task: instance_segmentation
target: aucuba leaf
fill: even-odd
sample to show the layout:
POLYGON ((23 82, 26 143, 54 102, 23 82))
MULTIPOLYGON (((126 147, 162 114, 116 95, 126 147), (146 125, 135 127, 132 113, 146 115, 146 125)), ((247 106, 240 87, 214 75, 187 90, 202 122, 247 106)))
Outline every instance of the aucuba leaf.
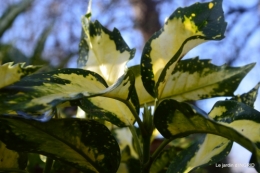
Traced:
POLYGON ((147 91, 151 96, 156 97, 160 96, 164 88, 165 84, 164 82, 168 80, 168 77, 172 72, 178 61, 192 48, 208 40, 219 40, 223 38, 226 25, 224 18, 222 7, 222 0, 205 3, 197 3, 189 7, 183 8, 178 8, 167 20, 162 29, 154 34, 146 44, 143 51, 141 61, 141 73, 144 86, 147 91))
POLYGON ((25 63, 20 63, 13 65, 13 63, 11 62, 9 63, 7 63, 0 66, 0 80, 1 78, 0 84, 0 88, 2 88, 12 84, 18 81, 22 78, 32 73, 33 73, 41 67, 37 66, 25 66, 25 63))
POLYGON ((171 98, 178 101, 193 101, 215 97, 220 96, 233 96, 233 94, 242 80, 249 71, 254 67, 255 63, 250 64, 242 67, 229 67, 225 64, 221 66, 218 66, 211 64, 210 60, 199 60, 197 56, 196 58, 179 61, 172 72, 167 81, 164 82, 165 86, 161 96, 160 95, 160 99, 171 98))
POLYGON ((169 99, 161 102, 155 111, 154 122, 156 127, 165 138, 176 138, 186 136, 193 133, 207 133, 222 136, 218 138, 220 142, 214 143, 210 140, 211 145, 204 143, 208 147, 203 146, 199 151, 204 154, 204 160, 200 159, 196 159, 197 153, 194 158, 189 158, 194 161, 187 162, 184 171, 187 172, 201 165, 214 163, 211 159, 218 156, 224 157, 229 146, 229 140, 235 141, 253 153, 251 161, 256 165, 256 169, 259 170, 259 165, 260 161, 258 159, 260 155, 257 142, 260 140, 259 134, 251 131, 253 125, 255 128, 260 125, 257 122, 260 116, 259 112, 241 103, 234 101, 228 101, 216 102, 222 106, 215 106, 209 115, 211 118, 214 114, 214 117, 226 116, 221 123, 211 120, 199 109, 186 103, 182 103, 169 99), (223 122, 229 122, 226 120, 232 119, 232 117, 237 120, 229 124, 223 122), (245 119, 241 124, 239 119, 245 119), (228 138, 225 140, 221 140, 221 137, 228 138), (212 153, 212 157, 207 157, 211 155, 212 153))
POLYGON ((7 149, 5 144, 1 141, 0 142, 0 172, 5 171, 6 171, 10 170, 19 172, 19 169, 21 172, 25 169, 27 165, 28 158, 26 153, 18 152, 11 150, 7 149))
POLYGON ((52 72, 31 75, 24 78, 20 81, 14 84, 0 90, 0 108, 1 114, 7 114, 13 111, 19 111, 37 113, 42 113, 49 110, 53 107, 65 101, 69 100, 73 100, 88 96, 94 95, 108 87, 106 83, 101 76, 96 73, 81 69, 60 69, 52 72))
POLYGON ((130 49, 123 39, 119 31, 115 28, 112 32, 107 29, 101 25, 98 21, 92 22, 87 19, 82 18, 84 21, 87 20, 83 25, 83 31, 80 46, 80 56, 78 62, 78 67, 95 72, 102 76, 109 86, 115 83, 118 79, 120 77, 125 73, 126 67, 127 62, 132 59, 135 53, 135 49, 130 49))
POLYGON ((108 129, 103 125, 93 120, 71 119, 53 119, 45 123, 17 118, 4 117, 0 116, 0 139, 6 144, 7 148, 18 151, 30 152, 42 154, 57 160, 59 160, 79 169, 84 172, 116 172, 119 166, 120 160, 120 150, 116 140, 108 129))

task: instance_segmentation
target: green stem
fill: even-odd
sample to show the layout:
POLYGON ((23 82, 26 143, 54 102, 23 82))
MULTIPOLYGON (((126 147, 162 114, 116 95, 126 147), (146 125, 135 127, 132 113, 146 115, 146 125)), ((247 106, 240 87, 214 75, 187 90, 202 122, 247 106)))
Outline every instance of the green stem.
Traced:
POLYGON ((140 142, 138 136, 134 127, 132 126, 134 125, 130 125, 129 128, 130 132, 131 131, 134 141, 139 157, 139 159, 142 163, 143 159, 143 154, 140 142))
POLYGON ((52 168, 53 163, 53 159, 49 158, 48 156, 46 159, 45 167, 43 173, 50 173, 52 168))
POLYGON ((149 161, 150 157, 150 145, 151 135, 147 135, 143 136, 143 163, 145 164, 149 161))
POLYGON ((133 107, 129 101, 124 101, 124 102, 128 107, 135 118, 138 125, 141 131, 142 136, 144 133, 145 135, 148 134, 144 126, 144 125, 136 111, 133 107))
POLYGON ((159 155, 163 150, 166 145, 171 141, 173 140, 171 139, 165 139, 155 151, 150 158, 146 164, 145 162, 144 169, 145 170, 144 173, 148 172, 146 173, 149 173, 150 169, 152 164, 159 155))

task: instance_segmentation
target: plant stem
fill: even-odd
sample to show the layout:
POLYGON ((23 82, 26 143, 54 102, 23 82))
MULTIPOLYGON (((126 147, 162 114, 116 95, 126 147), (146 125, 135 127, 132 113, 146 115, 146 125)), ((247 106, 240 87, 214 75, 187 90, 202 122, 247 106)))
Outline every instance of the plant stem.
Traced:
POLYGON ((135 118, 138 125, 141 131, 142 136, 144 134, 148 134, 144 126, 142 121, 141 120, 139 116, 129 101, 124 101, 124 102, 128 107, 135 118))
POLYGON ((137 135, 136 131, 133 126, 134 125, 130 125, 129 128, 130 132, 131 131, 134 141, 134 142, 136 146, 137 151, 139 156, 139 159, 142 163, 143 159, 143 154, 139 139, 137 135))
POLYGON ((150 143, 151 135, 146 135, 144 136, 143 137, 143 164, 147 164, 145 163, 148 162, 150 158, 150 143))
POLYGON ((149 173, 149 171, 151 167, 151 166, 154 161, 162 151, 167 144, 171 141, 173 140, 171 139, 165 139, 155 151, 149 159, 147 163, 145 163, 144 168, 144 173, 147 173, 145 172, 149 173))
POLYGON ((46 159, 45 167, 43 173, 50 173, 50 172, 52 168, 53 163, 53 159, 52 159, 48 157, 46 159))

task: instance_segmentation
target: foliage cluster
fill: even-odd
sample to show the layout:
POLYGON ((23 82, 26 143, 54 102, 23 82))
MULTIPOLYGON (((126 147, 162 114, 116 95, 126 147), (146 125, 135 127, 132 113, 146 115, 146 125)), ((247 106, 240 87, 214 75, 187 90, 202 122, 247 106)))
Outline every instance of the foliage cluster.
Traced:
POLYGON ((68 170, 75 168, 83 172, 98 172, 103 173, 110 172, 188 172, 204 166, 213 164, 227 156, 230 151, 234 140, 253 153, 249 164, 260 172, 260 113, 253 108, 259 85, 241 96, 233 94, 243 78, 255 65, 251 64, 240 67, 216 66, 207 59, 202 60, 197 57, 189 59, 182 60, 183 56, 193 47, 210 40, 223 40, 226 27, 221 0, 215 0, 207 3, 197 3, 185 8, 179 8, 168 18, 163 27, 151 37, 144 47, 140 64, 132 67, 127 66, 128 61, 134 57, 135 50, 128 47, 117 29, 110 31, 103 26, 98 21, 92 22, 90 10, 82 19, 82 37, 79 46, 78 68, 69 68, 40 73, 35 72, 40 68, 36 66, 26 66, 22 63, 6 63, 0 66, 0 138, 0 171, 13 172, 31 172, 27 157, 36 157, 28 153, 36 153, 46 156, 45 172, 54 172, 61 169, 68 170), (231 99, 216 102, 208 114, 190 102, 207 98, 226 96, 231 99), (157 130, 164 137, 164 141, 152 153, 150 147, 157 130), (76 118, 69 118, 63 113, 64 107, 79 107, 76 118), (80 111, 84 112, 84 118, 79 118, 80 111), (127 128, 131 133, 131 138, 127 134, 127 128), (134 126, 136 122, 138 127, 134 126))

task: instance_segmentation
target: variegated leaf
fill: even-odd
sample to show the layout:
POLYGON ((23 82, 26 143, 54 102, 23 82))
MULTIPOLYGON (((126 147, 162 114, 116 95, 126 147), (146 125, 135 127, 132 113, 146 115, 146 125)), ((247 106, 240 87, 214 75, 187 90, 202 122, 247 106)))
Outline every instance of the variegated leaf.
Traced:
POLYGON ((25 169, 27 164, 27 160, 28 160, 27 154, 23 153, 19 152, 21 153, 11 150, 7 149, 5 144, 1 141, 0 142, 0 172, 6 172, 10 171, 17 172, 15 171, 19 172, 25 169))
POLYGON ((80 56, 78 62, 78 66, 87 70, 93 71, 97 73, 103 77, 109 86, 115 83, 125 72, 126 65, 129 60, 133 58, 135 50, 129 48, 123 39, 119 31, 115 28, 112 32, 104 27, 97 21, 93 23, 89 21, 88 17, 83 17, 82 22, 84 32, 82 35, 80 46, 80 56))
POLYGON ((124 127, 134 123, 135 119, 133 115, 127 106, 122 102, 114 99, 102 97, 97 97, 85 98, 80 101, 80 106, 89 116, 108 121, 120 127, 124 127))
POLYGON ((224 18, 222 7, 222 0, 205 3, 197 3, 189 7, 183 8, 179 8, 169 17, 165 23, 164 27, 159 31, 154 34, 146 44, 144 48, 141 60, 141 68, 142 80, 146 89, 153 97, 157 97, 162 91, 164 87, 164 82, 168 80, 168 76, 170 75, 178 61, 191 49, 199 44, 203 43, 207 40, 219 40, 223 38, 226 25, 224 18))
MULTIPOLYGON (((169 168, 168 172, 179 172, 177 171, 184 172, 187 166, 191 168, 186 170, 188 170, 193 169, 204 166, 213 164, 222 158, 229 154, 230 151, 233 143, 233 141, 229 140, 229 139, 211 134, 207 134, 204 138, 199 141, 201 142, 196 142, 193 146, 180 153, 178 156, 173 159, 172 163, 169 168), (181 162, 180 164, 180 160, 182 160, 181 162)), ((243 94, 240 96, 236 96, 232 98, 232 100, 236 100, 245 103, 249 106, 253 107, 253 104, 256 98, 258 89, 259 88, 259 84, 257 84, 252 90, 247 93, 243 94)), ((219 122, 227 120, 225 116, 221 118, 216 119, 216 121, 220 121, 219 122)))
MULTIPOLYGON (((216 143, 210 141, 210 146, 208 141, 204 142, 204 146, 198 149, 201 155, 198 158, 198 153, 193 157, 188 159, 187 163, 185 164, 185 168, 181 167, 177 168, 185 170, 184 172, 188 172, 193 169, 197 167, 206 164, 210 164, 214 162, 211 162, 216 160, 212 159, 218 157, 223 157, 227 154, 226 152, 231 146, 228 140, 235 141, 253 153, 252 160, 256 165, 256 169, 259 170, 259 163, 260 153, 257 148, 257 144, 255 140, 255 137, 260 135, 251 133, 252 136, 244 135, 240 131, 236 129, 236 126, 223 125, 223 123, 218 123, 210 119, 200 110, 186 103, 180 103, 174 100, 165 100, 160 103, 155 112, 154 118, 154 122, 156 127, 164 137, 169 138, 176 138, 185 136, 194 133, 208 133, 220 136, 223 136, 217 138, 212 136, 208 136, 206 140, 218 139, 216 143), (225 141, 222 137, 228 138, 225 141), (254 140, 251 139, 253 135, 254 140), (202 156, 205 159, 201 159, 202 156)), ((235 105, 227 105, 224 107, 217 107, 214 112, 215 106, 211 113, 217 117, 230 110, 226 115, 233 116, 243 117, 249 119, 252 117, 259 120, 260 113, 257 111, 245 105, 243 106, 244 110, 235 105)), ((239 104, 243 104, 238 102, 234 101, 227 101, 239 104)), ((226 104, 227 100, 222 103, 226 104)), ((244 122, 246 126, 247 122, 244 122)), ((240 122, 241 127, 243 128, 240 122)))
POLYGON ((135 77, 132 71, 128 70, 126 74, 118 79, 118 81, 113 85, 104 90, 101 95, 104 97, 98 97, 86 98, 82 99, 81 103, 81 107, 85 112, 91 116, 101 119, 109 121, 114 124, 121 127, 131 125, 136 121, 131 111, 136 111, 137 116, 139 113, 139 109, 140 109, 138 97, 134 87, 135 81, 135 77))
MULTIPOLYGON (((165 170, 172 160, 176 157, 178 157, 177 152, 178 154, 178 152, 175 147, 171 147, 171 148, 164 150, 153 163, 150 170, 150 173, 156 173, 164 171, 165 173, 165 170)), ((181 161, 180 159, 179 161, 181 161)))
POLYGON ((120 162, 120 150, 116 140, 105 126, 93 120, 69 119, 61 119, 51 120, 45 123, 17 118, 0 117, 0 138, 7 146, 7 148, 19 151, 32 152, 45 155, 57 160, 60 160, 77 168, 84 172, 116 172, 120 162))
POLYGON ((135 86, 136 90, 139 100, 140 105, 144 105, 146 102, 147 104, 152 102, 153 104, 154 99, 146 90, 143 85, 141 77, 140 69, 140 65, 137 65, 129 67, 129 71, 130 69, 135 75, 135 86))
MULTIPOLYGON (((255 169, 258 171, 260 171, 260 138, 260 132, 256 129, 260 129, 260 113, 243 103, 231 100, 227 100, 229 101, 220 101, 216 103, 213 107, 213 108, 209 114, 209 117, 216 121, 220 122, 228 127, 230 127, 234 129, 244 136, 251 140, 255 145, 257 148, 255 152, 252 156, 250 162, 253 163, 251 162, 257 163, 255 169), (257 159, 256 157, 255 159, 256 155, 257 153, 257 159)), ((249 100, 245 97, 242 100, 246 101, 248 103, 249 100)), ((249 92, 249 95, 253 93, 254 93, 254 88, 250 94, 249 92)))
POLYGON ((171 98, 179 101, 196 100, 204 99, 219 96, 233 96, 234 91, 236 90, 241 81, 249 71, 253 68, 255 64, 251 64, 241 67, 228 67, 227 65, 217 66, 210 63, 210 60, 199 60, 197 56, 197 58, 184 60, 179 62, 178 63, 172 72, 167 81, 165 81, 165 86, 161 96, 161 98, 171 98))
POLYGON ((10 85, 18 81, 22 78, 34 72, 40 68, 37 66, 23 66, 25 65, 24 63, 20 63, 13 65, 13 63, 11 62, 9 63, 7 63, 0 66, 0 80, 1 78, 0 84, 0 88, 2 88, 6 86, 10 85))
POLYGON ((260 85, 260 81, 255 87, 248 92, 241 95, 237 95, 231 98, 230 100, 234 100, 245 104, 253 108, 254 106, 254 104, 256 100, 258 92, 260 85))
POLYGON ((96 73, 85 70, 79 69, 59 69, 51 72, 39 74, 35 74, 24 78, 20 81, 12 85, 7 87, 0 90, 0 108, 1 114, 7 114, 13 111, 22 111, 35 113, 44 112, 49 110, 53 107, 65 101, 69 100, 73 100, 88 96, 91 96, 96 94, 107 88, 106 82, 96 73))

